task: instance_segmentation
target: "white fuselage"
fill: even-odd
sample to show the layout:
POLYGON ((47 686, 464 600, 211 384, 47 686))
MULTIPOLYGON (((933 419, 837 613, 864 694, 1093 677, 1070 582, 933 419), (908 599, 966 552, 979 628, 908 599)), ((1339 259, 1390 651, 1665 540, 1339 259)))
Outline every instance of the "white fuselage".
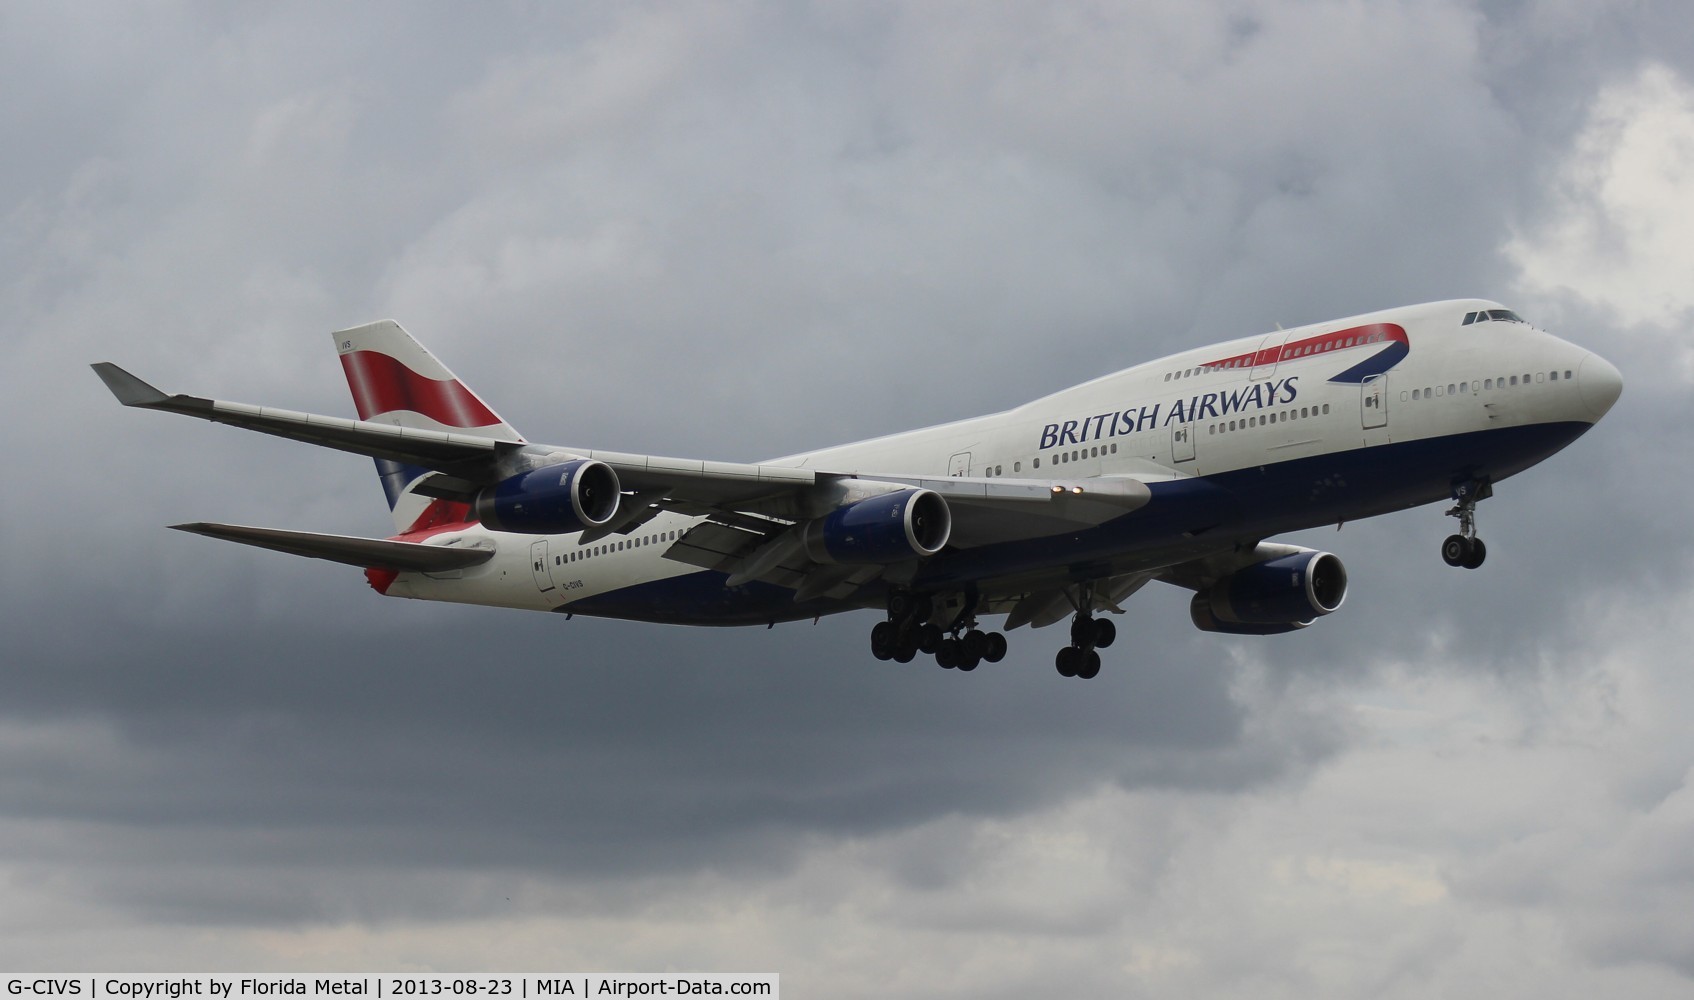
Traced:
MULTIPOLYGON (((1241 510, 1205 546, 1366 516, 1446 498, 1454 484, 1469 477, 1497 480, 1524 469, 1566 444, 1601 416, 1617 396, 1618 372, 1591 352, 1518 321, 1485 318, 1498 303, 1461 300, 1396 309, 1242 339, 1184 352, 1083 383, 1003 412, 772 460, 766 464, 830 472, 1039 479, 1129 476, 1158 485, 1202 481, 1228 491, 1241 510)), ((633 532, 583 544, 582 534, 516 535, 473 526, 431 541, 494 547, 497 555, 484 565, 443 574, 402 573, 386 591, 396 596, 657 620, 705 621, 709 608, 665 615, 661 603, 637 599, 622 607, 617 596, 694 575, 689 600, 704 601, 724 577, 664 557, 667 549, 701 519, 663 512, 633 532)), ((1169 562, 1183 551, 1180 539, 1150 539, 1138 533, 1133 511, 1086 540, 1114 570, 1169 562)), ((1055 543, 1050 565, 1042 565, 1041 547, 1020 547, 1005 569, 1006 586, 1025 586, 1045 573, 1059 580, 1076 573, 1077 551, 1055 543)), ((818 607, 785 607, 769 594, 726 594, 727 624, 811 616, 818 607)), ((996 578, 994 551, 971 553, 971 578, 991 588, 996 578)), ((948 571, 944 553, 934 567, 944 586, 948 571)))

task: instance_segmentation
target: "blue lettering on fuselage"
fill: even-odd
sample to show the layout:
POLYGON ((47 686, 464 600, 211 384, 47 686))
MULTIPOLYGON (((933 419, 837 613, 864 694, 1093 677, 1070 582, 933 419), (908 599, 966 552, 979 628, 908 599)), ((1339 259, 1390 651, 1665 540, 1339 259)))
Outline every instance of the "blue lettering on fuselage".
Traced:
POLYGON ((1298 396, 1297 375, 1283 380, 1266 380, 1231 389, 1210 392, 1172 402, 1166 411, 1164 403, 1129 407, 1120 411, 1094 415, 1043 425, 1037 450, 1048 450, 1068 445, 1138 433, 1174 424, 1216 418, 1233 413, 1291 404, 1298 396))

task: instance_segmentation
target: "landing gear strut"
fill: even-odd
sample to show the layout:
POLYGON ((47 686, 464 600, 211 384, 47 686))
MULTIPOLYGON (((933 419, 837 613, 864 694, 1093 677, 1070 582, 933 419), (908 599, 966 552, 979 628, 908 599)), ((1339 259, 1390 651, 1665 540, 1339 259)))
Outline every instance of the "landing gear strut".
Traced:
POLYGON ((1460 533, 1449 536, 1442 544, 1442 558, 1450 566, 1476 569, 1482 565, 1486 557, 1486 544, 1476 535, 1475 520, 1476 503, 1493 495, 1492 486, 1487 479, 1468 481, 1458 485, 1453 490, 1456 505, 1445 513, 1460 520, 1460 533))

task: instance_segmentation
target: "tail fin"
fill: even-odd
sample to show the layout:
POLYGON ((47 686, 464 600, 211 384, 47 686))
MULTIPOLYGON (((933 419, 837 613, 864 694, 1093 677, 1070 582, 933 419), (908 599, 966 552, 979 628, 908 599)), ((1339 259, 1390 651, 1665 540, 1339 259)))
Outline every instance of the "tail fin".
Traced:
MULTIPOLYGON (((404 427, 438 430, 508 441, 524 441, 520 435, 396 322, 385 320, 336 332, 334 338, 359 417, 364 420, 404 427)), ((384 459, 375 460, 398 532, 413 530, 428 521, 464 519, 464 513, 432 509, 432 500, 409 491, 429 470, 384 459)))

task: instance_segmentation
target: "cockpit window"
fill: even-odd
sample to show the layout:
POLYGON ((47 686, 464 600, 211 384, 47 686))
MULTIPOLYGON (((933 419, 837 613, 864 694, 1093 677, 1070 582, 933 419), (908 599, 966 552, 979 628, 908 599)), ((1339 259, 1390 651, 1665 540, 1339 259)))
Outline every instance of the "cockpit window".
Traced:
POLYGON ((1483 322, 1510 322, 1527 324, 1527 321, 1523 319, 1514 312, 1506 309, 1489 309, 1470 312, 1467 313, 1461 325, 1470 325, 1483 322))

